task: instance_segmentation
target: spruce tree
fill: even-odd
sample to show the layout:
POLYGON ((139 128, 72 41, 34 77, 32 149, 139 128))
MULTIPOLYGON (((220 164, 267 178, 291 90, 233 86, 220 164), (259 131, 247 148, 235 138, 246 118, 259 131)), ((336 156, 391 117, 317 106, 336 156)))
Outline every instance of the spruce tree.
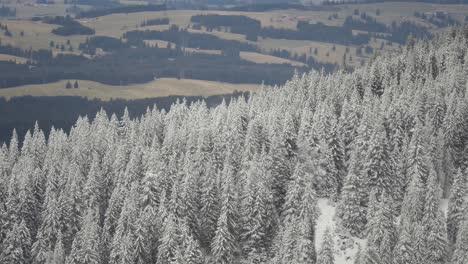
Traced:
POLYGON ((14 224, 11 230, 8 231, 6 236, 2 244, 2 250, 0 254, 0 262, 7 264, 23 264, 30 263, 31 259, 30 252, 31 254, 31 240, 30 233, 28 229, 24 220, 20 220, 22 221, 14 224))
POLYGON ((466 170, 464 174, 460 168, 455 177, 450 193, 448 206, 447 219, 447 229, 448 239, 450 243, 454 244, 456 241, 456 237, 458 233, 460 224, 463 219, 465 213, 463 209, 464 202, 466 195, 467 189, 466 170))
POLYGON ((327 228, 324 235, 323 240, 323 242, 321 248, 318 253, 317 259, 317 263, 330 264, 334 264, 334 254, 335 254, 333 237, 330 228, 327 228))
POLYGON ((237 243, 238 237, 237 231, 238 225, 238 219, 237 202, 234 190, 235 186, 234 179, 234 172, 229 160, 229 153, 224 164, 223 176, 224 178, 222 186, 220 215, 217 222, 217 228, 211 246, 211 251, 213 256, 213 260, 215 263, 224 264, 231 263, 238 252, 238 247, 237 243))
POLYGON ((178 248, 180 244, 180 239, 176 229, 177 227, 177 220, 175 219, 173 214, 169 214, 164 223, 162 236, 160 242, 158 250, 157 263, 166 264, 170 264, 175 260, 178 248))
POLYGON ((366 208, 362 207, 362 202, 363 198, 360 196, 362 189, 362 182, 356 173, 356 159, 354 154, 350 160, 350 166, 349 164, 348 174, 345 181, 340 201, 337 207, 337 215, 339 218, 339 224, 343 227, 353 235, 358 236, 364 236, 364 229, 367 222, 366 213, 366 208))
POLYGON ((440 209, 441 189, 434 169, 431 169, 429 174, 428 185, 425 197, 425 204, 422 222, 425 229, 424 232, 424 251, 422 254, 426 263, 443 264, 447 258, 447 233, 445 223, 445 218, 442 211, 440 209))
POLYGON ((463 264, 468 262, 468 220, 464 219, 460 226, 460 230, 457 237, 457 241, 455 247, 450 264, 463 264))

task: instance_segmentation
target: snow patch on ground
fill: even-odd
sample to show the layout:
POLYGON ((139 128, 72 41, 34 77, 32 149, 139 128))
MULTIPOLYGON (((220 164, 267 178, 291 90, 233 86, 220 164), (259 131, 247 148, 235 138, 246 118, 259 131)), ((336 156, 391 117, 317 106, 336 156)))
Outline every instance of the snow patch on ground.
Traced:
POLYGON ((317 221, 315 236, 316 234, 315 246, 316 244, 317 253, 321 246, 325 231, 329 226, 335 235, 334 239, 335 249, 335 264, 353 264, 360 245, 362 250, 365 247, 366 241, 365 239, 361 239, 354 237, 341 234, 337 233, 335 217, 336 206, 328 199, 322 198, 318 200, 318 206, 320 211, 320 215, 317 221))
POLYGON ((316 235, 315 244, 316 248, 320 248, 322 243, 324 234, 326 229, 329 227, 333 230, 335 230, 335 222, 334 218, 335 214, 335 206, 329 204, 329 199, 327 199, 321 198, 320 200, 319 198, 317 203, 320 213, 320 215, 317 221, 317 223, 315 235, 316 235))
POLYGON ((447 199, 442 199, 441 202, 440 207, 442 211, 445 215, 445 217, 447 216, 448 208, 448 204, 449 200, 447 199))
MULTIPOLYGON (((360 245, 362 251, 364 250, 366 245, 366 239, 361 239, 340 233, 337 229, 335 216, 336 208, 335 204, 328 199, 324 198, 319 198, 317 204, 320 211, 320 215, 317 222, 315 233, 316 237, 315 242, 317 253, 321 247, 325 231, 329 226, 335 235, 334 239, 335 245, 335 264, 353 264, 360 245)), ((446 216, 448 209, 448 199, 442 199, 441 202, 440 207, 446 216)))

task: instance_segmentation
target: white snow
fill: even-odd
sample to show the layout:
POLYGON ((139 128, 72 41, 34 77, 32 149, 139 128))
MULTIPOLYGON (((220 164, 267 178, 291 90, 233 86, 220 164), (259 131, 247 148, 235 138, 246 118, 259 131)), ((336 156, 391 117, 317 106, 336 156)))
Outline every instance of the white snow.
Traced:
POLYGON ((449 200, 447 199, 442 199, 441 201, 440 208, 444 214, 446 216, 447 216, 448 208, 448 204, 449 200))
POLYGON ((334 233, 335 249, 335 264, 353 264, 358 250, 360 244, 362 250, 364 249, 366 243, 366 239, 360 239, 355 237, 339 234, 336 229, 335 213, 336 209, 335 205, 330 203, 329 199, 322 198, 318 200, 318 206, 320 211, 320 215, 317 221, 316 230, 315 234, 316 238, 315 242, 317 251, 320 249, 325 231, 329 226, 334 233))
MULTIPOLYGON (((317 221, 315 236, 316 235, 315 244, 317 251, 320 249, 325 231, 329 226, 334 233, 335 249, 335 264, 353 264, 360 244, 362 250, 364 250, 366 245, 366 239, 362 239, 355 237, 337 233, 335 217, 336 206, 328 199, 320 198, 317 203, 320 211, 320 215, 317 221)), ((446 216, 448 207, 448 199, 442 199, 440 207, 446 216)))

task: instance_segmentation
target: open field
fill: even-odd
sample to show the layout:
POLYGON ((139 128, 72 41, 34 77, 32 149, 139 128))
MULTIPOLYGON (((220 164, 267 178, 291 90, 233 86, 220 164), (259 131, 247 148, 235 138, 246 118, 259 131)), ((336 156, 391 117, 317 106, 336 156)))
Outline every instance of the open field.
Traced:
POLYGON ((0 61, 13 61, 17 63, 18 64, 23 64, 27 62, 29 60, 26 58, 10 55, 4 54, 0 54, 0 61))
MULTIPOLYGON (((17 11, 17 18, 23 19, 27 19, 36 16, 54 16, 63 15, 68 7, 72 6, 63 4, 63 1, 57 1, 56 0, 57 4, 37 4, 33 3, 23 4, 6 4, 6 6, 15 7, 17 11)), ((87 8, 83 6, 79 7, 87 8)))
MULTIPOLYGON (((109 36, 119 38, 126 32, 132 30, 166 30, 169 25, 140 27, 141 23, 146 20, 158 18, 169 18, 171 24, 177 25, 182 28, 189 28, 189 32, 200 33, 207 33, 225 39, 242 41, 253 43, 245 40, 245 36, 228 32, 214 30, 210 32, 203 30, 194 30, 190 28, 191 24, 190 20, 191 16, 199 14, 242 15, 255 19, 260 20, 263 27, 272 26, 278 28, 289 28, 294 29, 299 19, 312 22, 319 22, 329 25, 341 25, 346 17, 353 14, 355 9, 368 14, 389 25, 394 21, 412 20, 431 28, 434 26, 413 16, 415 11, 427 13, 438 11, 443 11, 458 19, 462 19, 464 15, 468 14, 468 5, 438 5, 419 3, 409 3, 399 2, 398 4, 392 3, 349 5, 338 5, 337 18, 328 19, 334 12, 322 11, 278 10, 266 12, 241 12, 186 10, 176 10, 152 12, 144 12, 125 14, 113 14, 96 18, 79 19, 81 23, 96 30, 96 35, 109 36), (376 17, 377 8, 382 13, 376 17)), ((0 19, 0 23, 7 24, 14 37, 1 37, 3 42, 26 49, 33 48, 33 49, 48 48, 51 40, 60 45, 70 39, 73 48, 77 50, 78 44, 86 40, 86 36, 77 35, 64 37, 55 35, 50 32, 57 25, 50 25, 39 22, 0 19), (20 36, 20 31, 24 31, 24 36, 20 36)), ((311 41, 302 41, 273 39, 259 40, 257 45, 262 49, 280 48, 295 52, 302 52, 316 47, 323 50, 327 50, 324 46, 332 47, 331 43, 315 43, 311 41)), ((31 17, 35 15, 54 15, 63 14, 67 5, 57 4, 53 5, 38 5, 34 6, 15 5, 18 9, 19 18, 31 17)), ((319 60, 325 62, 334 62, 341 61, 342 53, 337 58, 328 56, 314 56, 319 60)), ((325 55, 328 52, 321 52, 325 55)))
MULTIPOLYGON (((400 50, 399 44, 373 38, 368 44, 363 46, 334 44, 316 41, 266 38, 259 37, 256 42, 246 40, 244 35, 231 33, 223 29, 208 31, 204 28, 200 30, 192 29, 191 17, 198 14, 240 15, 259 20, 263 27, 269 27, 295 29, 298 21, 320 22, 328 25, 341 26, 348 15, 353 15, 356 9, 376 18, 380 22, 390 25, 394 21, 414 21, 429 28, 434 32, 440 31, 434 25, 414 16, 414 12, 424 13, 445 12, 461 21, 468 12, 468 5, 444 5, 400 2, 396 3, 360 4, 339 5, 335 7, 336 11, 304 11, 291 9, 262 12, 214 11, 194 10, 177 10, 108 15, 95 18, 78 19, 80 23, 95 30, 97 36, 108 36, 121 39, 125 32, 133 30, 167 30, 171 25, 139 26, 145 21, 158 18, 168 18, 170 24, 184 28, 193 33, 210 34, 226 40, 234 40, 256 45, 261 53, 255 52, 240 52, 240 58, 256 63, 289 64, 295 67, 306 66, 303 62, 287 59, 266 55, 272 51, 283 50, 289 51, 291 55, 312 57, 318 62, 342 65, 345 58, 348 66, 358 67, 377 53, 400 50), (373 47, 373 52, 365 53, 364 46, 373 47), (380 15, 376 15, 376 10, 380 10, 380 15), (357 50, 363 50, 360 55, 357 50)), ((117 98, 137 98, 172 95, 208 95, 226 93, 236 90, 252 90, 257 85, 235 85, 214 82, 193 80, 179 80, 168 78, 141 85, 112 86, 86 81, 80 81, 80 89, 65 90, 65 81, 44 85, 32 85, 0 90, 0 96, 9 97, 23 95, 73 95, 104 99, 117 98)), ((58 4, 42 5, 8 3, 7 6, 17 7, 17 18, 13 19, 0 18, 0 23, 7 26, 13 37, 4 36, 4 31, 0 30, 1 42, 25 49, 51 49, 54 55, 62 53, 82 54, 78 48, 79 44, 85 42, 89 35, 58 36, 50 32, 59 26, 29 20, 32 16, 65 15, 65 9, 71 6, 63 4, 63 0, 58 0, 58 4), (52 40, 55 47, 49 46, 52 40), (65 51, 60 49, 63 44, 65 51), (70 40, 70 45, 65 44, 70 40)), ((196 53, 221 54, 221 50, 208 50, 185 48, 187 52, 196 53)), ((0 55, 0 60, 12 60, 18 63, 25 63, 27 59, 6 55, 0 55)), ((168 42, 160 40, 146 40, 150 44, 156 44, 160 47, 166 47, 168 42)), ((80 8, 90 8, 81 5, 80 8)), ((360 33, 354 30, 354 34, 360 33)), ((92 55, 86 55, 89 59, 92 55)), ((174 49, 176 44, 172 43, 174 49)))
MULTIPOLYGON (((299 67, 306 66, 304 63, 297 61, 282 58, 270 55, 253 52, 245 52, 240 52, 240 57, 245 60, 261 64, 289 64, 293 66, 297 66, 299 67)), ((146 44, 151 46, 166 47, 170 43, 173 49, 176 45, 173 43, 161 40, 145 40, 146 44)), ((213 54, 220 55, 222 51, 218 50, 209 50, 201 49, 185 48, 186 52, 192 53, 196 53, 213 54)))
POLYGON ((51 31, 60 26, 56 25, 47 24, 40 22, 27 21, 19 20, 0 20, 0 23, 7 25, 9 30, 13 36, 11 37, 1 36, 2 43, 6 43, 24 49, 49 49, 50 40, 54 42, 54 44, 62 45, 66 45, 66 49, 68 49, 67 41, 68 39, 76 52, 78 48, 79 43, 84 42, 87 36, 82 35, 62 36, 52 34, 51 31), (24 36, 21 36, 21 32, 23 32, 24 36))
MULTIPOLYGON (((106 100, 119 98, 124 99, 135 99, 157 97, 161 97, 173 95, 188 96, 206 96, 231 93, 235 91, 256 91, 260 89, 260 85, 251 84, 233 84, 218 82, 200 80, 184 79, 179 80, 172 78, 162 78, 148 83, 123 86, 113 86, 90 81, 78 80, 79 88, 65 89, 67 81, 63 80, 58 82, 46 84, 20 86, 12 88, 0 89, 0 96, 9 99, 13 97, 24 96, 75 96, 86 97, 90 99, 95 98, 106 100)), ((75 81, 71 80, 72 84, 75 81)))

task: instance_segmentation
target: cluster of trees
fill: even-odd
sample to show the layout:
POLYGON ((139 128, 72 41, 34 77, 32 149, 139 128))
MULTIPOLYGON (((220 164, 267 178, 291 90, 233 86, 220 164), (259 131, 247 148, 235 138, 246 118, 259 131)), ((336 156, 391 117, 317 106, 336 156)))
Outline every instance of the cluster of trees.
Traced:
POLYGON ((119 49, 128 48, 129 46, 128 44, 123 42, 119 39, 111 37, 105 36, 94 36, 90 38, 87 38, 85 42, 79 44, 79 49, 86 53, 93 55, 95 54, 97 48, 99 48, 103 50, 104 51, 114 51, 119 49))
POLYGON ((69 81, 68 80, 65 87, 66 89, 70 89, 72 88, 77 89, 79 88, 79 84, 78 81, 75 80, 75 81, 72 86, 72 83, 69 81))
POLYGON ((105 8, 100 8, 83 11, 77 15, 77 18, 93 18, 113 14, 124 14, 142 12, 159 11, 163 11, 167 10, 166 4, 149 4, 147 5, 119 5, 115 7, 105 8))
POLYGON ((8 7, 4 5, 3 4, 0 8, 0 17, 15 17, 17 12, 15 8, 8 7))
POLYGON ((279 3, 273 3, 269 0, 268 3, 257 3, 257 2, 253 4, 243 5, 227 8, 228 11, 256 12, 265 12, 277 10, 285 10, 290 9, 316 11, 337 11, 338 9, 333 7, 314 5, 304 5, 299 3, 299 1, 293 2, 295 1, 279 1, 279 3))
POLYGON ((34 61, 32 65, 17 64, 6 62, 0 62, 0 88, 18 86, 28 84, 38 84, 70 79, 90 80, 113 85, 123 85, 148 82, 153 80, 155 76, 162 77, 184 78, 219 81, 233 83, 263 83, 270 84, 283 83, 293 75, 295 68, 302 72, 306 70, 306 67, 299 68, 286 64, 259 64, 233 57, 212 54, 186 53, 181 49, 153 48, 141 46, 143 47, 133 47, 119 49, 118 51, 91 59, 83 56, 70 54, 60 54, 53 56, 51 50, 40 50, 36 52, 32 52, 34 61))
POLYGON ((450 14, 442 12, 437 12, 434 14, 428 14, 416 12, 414 14, 415 16, 424 20, 440 28, 460 25, 460 23, 457 19, 453 18, 450 14))
POLYGON ((45 17, 41 19, 44 23, 60 25, 61 27, 56 28, 52 30, 53 34, 64 36, 77 35, 91 35, 95 34, 95 30, 91 28, 84 26, 80 23, 68 15, 66 16, 45 17))
POLYGON ((368 34, 364 34, 352 35, 352 27, 338 26, 331 26, 320 23, 312 24, 302 21, 298 22, 296 30, 283 28, 265 27, 261 27, 261 21, 245 16, 237 15, 196 15, 191 17, 192 22, 205 27, 209 30, 217 28, 225 27, 229 28, 230 32, 238 34, 244 34, 248 40, 256 41, 258 36, 280 39, 311 40, 333 43, 361 45, 368 43, 370 38, 368 34))
POLYGON ((410 38, 427 39, 432 38, 433 34, 427 28, 416 23, 411 21, 404 21, 400 23, 393 21, 389 27, 387 33, 392 33, 389 34, 372 33, 372 36, 387 40, 401 44, 405 44, 408 40, 410 38))
POLYGON ((267 88, 247 99, 239 98, 210 109, 202 102, 191 104, 177 103, 167 112, 152 108, 138 119, 132 119, 126 110, 120 119, 101 110, 92 121, 85 117, 79 119, 69 133, 52 128, 47 141, 39 126, 27 133, 21 145, 15 132, 10 143, 0 148, 0 175, 6 184, 1 186, 1 245, 0 262, 5 263, 248 263, 333 263, 335 249, 332 230, 327 231, 318 251, 315 247, 318 197, 326 197, 337 203, 338 225, 346 232, 367 238, 367 244, 358 255, 356 263, 437 263, 465 264, 468 259, 467 169, 468 161, 468 102, 466 80, 468 29, 460 29, 430 42, 411 43, 400 55, 386 56, 351 74, 341 72, 330 75, 315 72, 294 78, 281 88, 267 88), (447 218, 440 208, 441 198, 449 196, 447 218))
MULTIPOLYGON (((292 60, 302 62, 306 64, 312 69, 321 69, 325 71, 326 72, 332 72, 337 69, 338 69, 338 65, 332 63, 320 62, 316 60, 313 56, 305 54, 300 54, 294 53, 284 49, 274 49, 270 51, 269 50, 268 54, 278 57, 292 60)), ((318 50, 316 49, 314 50, 315 54, 317 56, 318 50)))
POLYGON ((64 0, 64 3, 70 4, 74 4, 72 5, 78 8, 77 11, 81 11, 77 13, 74 14, 80 14, 78 13, 84 12, 83 8, 79 8, 77 5, 83 5, 92 6, 93 10, 102 9, 109 9, 124 6, 120 2, 112 0, 64 0))
POLYGON ((144 27, 144 26, 161 25, 168 25, 170 23, 169 18, 155 18, 157 19, 152 19, 146 20, 143 22, 142 22, 140 26, 144 27))
POLYGON ((248 96, 248 93, 235 92, 231 94, 207 96, 172 96, 129 100, 119 99, 115 99, 107 101, 96 99, 91 100, 83 97, 71 96, 47 96, 43 97, 33 96, 14 97, 7 100, 4 98, 0 98, 0 114, 2 117, 0 120, 0 145, 10 142, 11 136, 11 131, 16 130, 19 136, 19 140, 23 140, 27 131, 33 129, 37 121, 47 137, 51 127, 53 126, 57 129, 61 129, 68 133, 75 123, 79 116, 95 116, 102 108, 109 113, 114 113, 119 116, 123 115, 125 108, 128 108, 132 118, 138 117, 145 113, 146 109, 155 105, 161 110, 169 110, 172 104, 185 99, 187 103, 195 102, 200 100, 204 100, 209 108, 219 105, 223 100, 228 100, 232 97, 248 96))
MULTIPOLYGON (((258 49, 256 45, 234 40, 226 40, 210 34, 202 33, 193 33, 173 25, 167 30, 162 31, 156 30, 146 30, 144 31, 138 30, 126 32, 124 36, 127 40, 129 44, 141 46, 145 46, 144 40, 148 40, 157 39, 175 43, 177 50, 183 50, 185 47, 199 49, 211 49, 224 51, 228 51, 227 54, 239 54, 240 51, 250 51, 269 54, 306 63, 310 68, 319 69, 323 69, 327 72, 331 72, 337 66, 329 63, 322 63, 318 62, 312 57, 305 54, 294 54, 286 50, 267 52, 258 49)), ((192 16, 192 21, 211 29, 225 25, 235 25, 230 31, 239 30, 234 33, 258 34, 255 30, 257 24, 255 23, 251 26, 241 26, 242 23, 236 23, 242 21, 246 22, 251 20, 256 21, 256 20, 243 16, 207 15, 192 16)), ((295 31, 286 29, 286 31, 295 31)), ((233 57, 240 57, 238 56, 230 56, 233 57)))
POLYGON ((192 16, 191 21, 198 26, 203 26, 210 30, 223 27, 229 28, 230 32, 238 34, 244 34, 247 40, 256 41, 258 36, 272 38, 302 40, 309 40, 343 44, 363 45, 369 43, 370 37, 372 35, 402 44, 404 44, 410 35, 419 38, 426 38, 432 36, 428 29, 408 20, 398 24, 394 22, 389 26, 377 21, 374 17, 368 15, 364 12, 360 13, 357 11, 358 18, 353 18, 353 16, 348 16, 345 20, 342 26, 331 26, 320 23, 313 24, 302 21, 298 22, 296 30, 282 28, 266 27, 261 27, 260 21, 246 16, 236 15, 219 15, 213 14, 192 16), (354 35, 351 30, 359 30, 371 32, 372 33, 354 35))
POLYGON ((240 33, 244 32, 250 28, 254 28, 258 31, 261 27, 261 23, 259 20, 253 19, 249 17, 241 15, 227 15, 210 14, 206 15, 195 15, 191 17, 191 23, 197 23, 203 26, 209 30, 211 30, 222 27, 229 27, 232 33, 240 33))
POLYGON ((356 19, 352 16, 348 16, 345 20, 343 24, 343 27, 359 30, 371 32, 383 32, 381 33, 387 32, 387 27, 384 23, 379 22, 374 18, 368 15, 364 12, 360 14, 360 19, 356 19))
POLYGON ((353 35, 352 30, 348 28, 344 28, 343 26, 331 26, 325 25, 320 22, 316 24, 311 24, 308 22, 299 21, 297 25, 297 30, 299 33, 298 39, 310 40, 314 40, 334 43, 347 44, 361 45, 369 42, 370 38, 368 34, 361 34, 353 35))
POLYGON ((194 33, 190 32, 185 29, 180 29, 177 25, 173 25, 167 30, 160 31, 158 30, 147 30, 143 31, 137 30, 125 32, 123 37, 127 39, 129 43, 136 45, 143 45, 143 40, 151 40, 155 39, 162 40, 174 43, 178 46, 183 47, 206 49, 222 50, 226 48, 235 48, 244 51, 257 51, 257 46, 248 43, 235 40, 231 40, 223 39, 213 35, 204 33, 194 33))
POLYGON ((356 4, 371 3, 395 2, 419 2, 423 3, 442 4, 467 4, 468 0, 325 0, 321 3, 324 5, 331 5, 348 4, 352 3, 356 4))

